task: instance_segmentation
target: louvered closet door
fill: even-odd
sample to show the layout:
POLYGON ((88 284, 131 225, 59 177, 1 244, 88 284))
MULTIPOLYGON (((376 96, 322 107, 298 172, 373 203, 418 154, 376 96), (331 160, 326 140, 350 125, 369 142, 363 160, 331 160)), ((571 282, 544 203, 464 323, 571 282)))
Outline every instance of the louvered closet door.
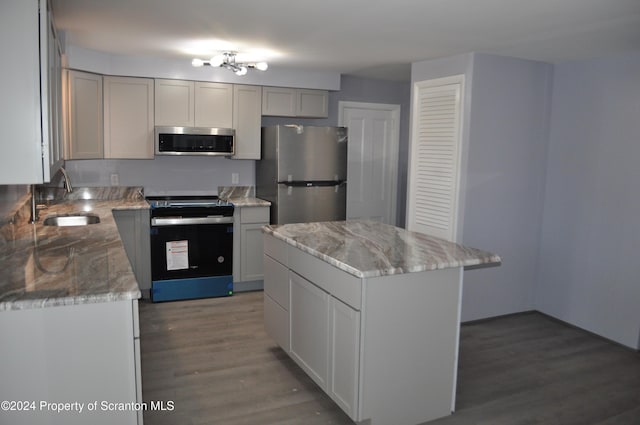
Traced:
POLYGON ((407 229, 455 241, 456 235, 461 130, 461 100, 463 76, 417 82, 414 87, 414 101, 412 111, 412 133, 409 184, 409 195, 407 209, 407 229))

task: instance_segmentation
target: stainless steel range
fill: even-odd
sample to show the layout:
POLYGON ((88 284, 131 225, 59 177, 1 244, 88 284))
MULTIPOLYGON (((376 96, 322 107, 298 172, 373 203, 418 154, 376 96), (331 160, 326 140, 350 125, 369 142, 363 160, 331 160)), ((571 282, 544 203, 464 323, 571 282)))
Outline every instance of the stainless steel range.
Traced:
POLYGON ((232 262, 233 248, 233 205, 214 196, 205 197, 189 196, 176 196, 172 197, 146 197, 151 206, 151 257, 152 279, 151 298, 153 302, 212 297, 229 296, 233 294, 232 262))

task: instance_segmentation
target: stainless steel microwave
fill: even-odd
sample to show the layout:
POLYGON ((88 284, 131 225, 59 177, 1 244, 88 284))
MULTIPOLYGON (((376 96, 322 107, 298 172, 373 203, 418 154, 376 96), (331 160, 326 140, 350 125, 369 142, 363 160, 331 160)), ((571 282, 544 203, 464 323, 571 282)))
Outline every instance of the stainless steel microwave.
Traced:
POLYGON ((155 127, 155 155, 188 155, 231 156, 235 154, 235 130, 226 128, 192 127, 161 127, 155 127))

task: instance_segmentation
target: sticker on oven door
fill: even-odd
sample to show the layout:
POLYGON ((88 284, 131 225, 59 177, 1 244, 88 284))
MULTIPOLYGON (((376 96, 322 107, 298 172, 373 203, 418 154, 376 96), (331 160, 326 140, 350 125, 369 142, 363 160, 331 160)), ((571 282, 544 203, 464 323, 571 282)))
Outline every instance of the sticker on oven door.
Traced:
POLYGON ((172 241, 166 242, 166 254, 167 270, 176 270, 187 269, 189 268, 188 259, 188 240, 182 240, 180 241, 172 241))

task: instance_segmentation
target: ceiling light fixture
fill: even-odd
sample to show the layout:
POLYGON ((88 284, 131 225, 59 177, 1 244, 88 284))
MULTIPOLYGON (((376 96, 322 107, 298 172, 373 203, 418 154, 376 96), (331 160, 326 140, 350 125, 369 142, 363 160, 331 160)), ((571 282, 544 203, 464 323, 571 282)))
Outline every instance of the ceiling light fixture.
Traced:
POLYGON ((197 67, 205 66, 222 67, 233 71, 236 75, 241 76, 246 75, 249 69, 256 69, 261 71, 265 71, 269 68, 267 62, 247 63, 240 63, 236 61, 237 52, 223 52, 222 54, 212 57, 208 62, 197 58, 192 60, 192 66, 197 67))

